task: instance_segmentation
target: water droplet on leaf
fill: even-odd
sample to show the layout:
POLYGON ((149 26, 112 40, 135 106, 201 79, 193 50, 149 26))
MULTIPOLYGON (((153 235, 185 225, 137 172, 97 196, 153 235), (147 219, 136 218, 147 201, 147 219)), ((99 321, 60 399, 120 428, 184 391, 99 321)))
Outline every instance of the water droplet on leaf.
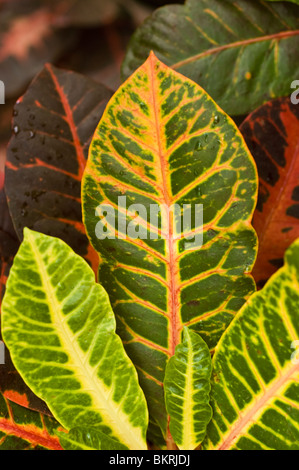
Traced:
POLYGON ((201 142, 199 140, 195 145, 195 150, 197 151, 201 151, 203 148, 203 146, 201 142))

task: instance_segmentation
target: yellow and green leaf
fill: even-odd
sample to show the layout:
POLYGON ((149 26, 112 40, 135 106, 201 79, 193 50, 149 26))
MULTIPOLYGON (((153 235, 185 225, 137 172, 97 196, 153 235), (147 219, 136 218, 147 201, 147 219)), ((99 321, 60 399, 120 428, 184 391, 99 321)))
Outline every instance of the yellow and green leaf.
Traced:
POLYGON ((146 449, 146 435, 148 415, 143 393, 139 385, 135 368, 125 353, 121 340, 115 333, 115 320, 107 294, 101 285, 95 283, 93 271, 86 262, 61 240, 25 229, 23 241, 11 269, 2 306, 2 334, 16 368, 32 391, 45 401, 56 419, 67 429, 79 426, 92 426, 130 449, 146 449))
POLYGON ((166 367, 164 384, 166 408, 170 418, 169 429, 172 437, 180 449, 185 450, 193 450, 201 443, 205 436, 207 425, 211 418, 212 412, 209 402, 210 398, 210 378, 212 369, 210 352, 206 344, 199 335, 186 327, 184 327, 182 341, 176 348, 174 356, 170 358, 166 367))
POLYGON ((57 431, 56 434, 58 435, 60 443, 64 450, 130 450, 119 442, 114 440, 95 428, 89 427, 80 426, 72 429, 67 433, 61 431, 57 431))
POLYGON ((255 163, 236 125, 197 84, 169 68, 151 54, 147 61, 122 85, 109 102, 93 138, 82 184, 83 217, 89 238, 100 257, 99 280, 108 292, 117 321, 117 329, 128 353, 137 368, 141 385, 145 393, 150 411, 151 423, 159 424, 165 438, 168 418, 164 406, 163 383, 166 364, 180 342, 182 329, 186 326, 199 333, 212 350, 235 314, 256 287, 250 274, 256 255, 256 236, 250 222, 256 202, 257 178, 255 163), (176 203, 182 211, 185 205, 202 207, 203 224, 192 222, 195 234, 202 232, 202 246, 189 248, 187 234, 178 229, 177 219, 172 220, 171 213, 165 224, 150 224, 151 206, 171 208, 176 203), (115 231, 113 235, 113 221, 106 219, 109 236, 98 238, 98 224, 104 223, 100 218, 99 208, 110 208, 115 215, 115 231), (143 230, 143 238, 125 234, 136 221, 134 211, 129 211, 131 204, 140 204, 146 211, 146 215, 140 213, 138 230, 143 230), (156 238, 151 238, 154 226, 156 238))
POLYGON ((253 295, 248 302, 241 310, 225 333, 217 346, 213 361, 212 397, 213 417, 208 426, 207 437, 204 442, 204 449, 216 450, 299 450, 299 359, 298 355, 299 339, 299 238, 286 252, 284 266, 272 276, 263 289, 253 295))

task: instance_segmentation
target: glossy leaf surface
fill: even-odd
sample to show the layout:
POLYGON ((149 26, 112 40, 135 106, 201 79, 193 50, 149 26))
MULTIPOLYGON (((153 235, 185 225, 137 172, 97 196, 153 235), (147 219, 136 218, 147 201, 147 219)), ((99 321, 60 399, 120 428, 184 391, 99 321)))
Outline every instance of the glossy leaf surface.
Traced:
POLYGON ((59 423, 52 418, 34 411, 27 409, 8 400, 0 393, 0 450, 63 450, 56 435, 57 429, 62 429, 59 423))
POLYGON ((263 289, 254 294, 238 314, 219 342, 213 360, 212 400, 213 417, 208 427, 208 437, 205 441, 204 449, 222 450, 299 450, 299 360, 298 356, 299 334, 299 239, 286 252, 284 267, 272 276, 263 289))
POLYGON ((143 394, 138 384, 136 370, 125 353, 120 339, 115 333, 115 322, 107 294, 102 287, 94 282, 94 275, 90 267, 61 240, 25 229, 25 237, 11 269, 2 306, 2 332, 4 340, 9 349, 15 366, 31 389, 46 402, 55 418, 67 429, 79 426, 93 426, 132 449, 146 449, 145 436, 147 424, 147 410, 143 394))
POLYGON ((64 450, 128 450, 127 447, 112 439, 103 433, 92 427, 87 427, 81 426, 70 430, 70 432, 66 434, 67 433, 61 432, 57 433, 61 444, 64 450))
POLYGON ((290 83, 299 77, 299 62, 294 58, 298 57, 299 41, 299 6, 287 2, 271 3, 260 0, 238 0, 233 2, 220 0, 187 0, 185 5, 170 5, 156 10, 133 35, 122 69, 124 78, 126 78, 141 65, 152 49, 159 58, 169 66, 195 81, 206 90, 219 105, 230 115, 246 114, 272 98, 289 95, 290 83))
POLYGON ((180 449, 187 450, 193 450, 201 443, 205 436, 207 425, 211 418, 212 412, 209 402, 210 398, 210 379, 212 368, 210 351, 205 343, 198 334, 185 327, 183 331, 182 341, 176 348, 174 356, 170 358, 166 367, 164 384, 166 407, 168 413, 170 417, 169 429, 174 440, 180 449))
POLYGON ((253 270, 253 275, 260 288, 278 268, 282 266, 284 253, 291 243, 299 237, 299 106, 291 103, 289 97, 270 101, 252 113, 241 125, 240 129, 250 150, 256 162, 259 175, 259 193, 257 206, 253 219, 253 225, 257 232, 259 243, 259 248, 257 260, 253 270))
POLYGON ((257 179, 254 162, 236 126, 198 85, 167 67, 152 55, 115 94, 107 107, 94 136, 84 177, 82 194, 84 222, 92 244, 101 256, 99 279, 109 294, 118 322, 118 331, 137 369, 153 418, 161 427, 165 433, 167 418, 162 406, 163 400, 162 386, 166 364, 180 341, 183 325, 190 326, 213 348, 228 324, 255 287, 249 274, 256 255, 256 237, 250 223, 256 199, 257 179), (189 204, 194 210, 190 225, 194 231, 182 231, 178 217, 165 216, 162 225, 150 219, 151 206, 171 208, 175 203, 182 209, 189 204), (99 219, 103 205, 113 209, 115 216, 115 235, 110 222, 110 236, 98 234, 105 223, 99 219), (202 233, 202 246, 196 246, 196 239, 188 241, 187 236, 202 233), (203 213, 203 225, 195 220, 195 203, 203 213), (135 211, 141 211, 137 223, 135 211))
POLYGON ((13 135, 9 143, 6 166, 5 188, 14 225, 19 238, 22 239, 23 228, 27 227, 64 240, 79 254, 85 257, 96 270, 97 257, 90 248, 82 222, 80 193, 82 176, 85 166, 89 143, 98 122, 112 93, 104 86, 76 73, 55 68, 48 64, 34 80, 24 95, 14 107, 13 135))

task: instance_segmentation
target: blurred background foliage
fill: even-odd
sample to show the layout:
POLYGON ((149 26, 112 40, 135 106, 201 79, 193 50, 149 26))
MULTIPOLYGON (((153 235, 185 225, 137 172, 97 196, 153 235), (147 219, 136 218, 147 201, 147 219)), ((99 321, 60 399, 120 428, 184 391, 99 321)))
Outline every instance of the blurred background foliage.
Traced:
POLYGON ((0 0, 0 79, 5 83, 5 105, 0 105, 0 175, 4 166, 6 147, 11 134, 11 122, 13 107, 18 98, 22 95, 35 75, 41 71, 45 63, 49 62, 59 67, 81 73, 116 90, 120 84, 120 67, 131 35, 153 11, 157 7, 173 2, 169 0, 0 0))

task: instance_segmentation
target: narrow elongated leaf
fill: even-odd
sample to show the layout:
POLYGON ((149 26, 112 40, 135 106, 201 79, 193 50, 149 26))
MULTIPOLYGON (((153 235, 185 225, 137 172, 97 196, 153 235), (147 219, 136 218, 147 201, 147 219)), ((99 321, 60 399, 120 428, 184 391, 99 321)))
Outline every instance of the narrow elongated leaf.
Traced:
POLYGON ((99 119, 112 93, 106 87, 76 73, 55 68, 48 64, 34 80, 25 94, 17 103, 14 109, 13 129, 14 133, 9 144, 7 157, 5 187, 10 210, 17 234, 22 239, 24 226, 62 239, 67 243, 79 254, 85 257, 96 271, 97 257, 89 245, 82 222, 80 193, 82 176, 86 161, 89 143, 99 119))
POLYGON ((170 358, 166 368, 164 384, 166 407, 168 413, 170 417, 170 422, 169 429, 174 440, 180 449, 187 450, 193 450, 201 443, 205 436, 207 425, 211 418, 212 412, 209 402, 210 398, 210 378, 212 369, 210 352, 206 344, 198 334, 184 327, 182 341, 176 348, 174 356, 170 358))
POLYGON ((259 250, 257 260, 253 270, 253 275, 258 285, 262 286, 277 269, 283 265, 283 257, 286 250, 291 243, 299 237, 299 118, 299 106, 291 103, 289 97, 270 101, 252 113, 241 125, 240 129, 250 150, 256 162, 259 175, 259 193, 257 207, 253 220, 253 225, 257 232, 259 241, 259 250))
POLYGON ((297 79, 299 75, 298 51, 299 47, 299 7, 286 2, 267 3, 262 0, 237 0, 233 2, 220 0, 187 0, 184 6, 174 5, 166 6, 155 11, 136 32, 132 38, 122 69, 124 78, 128 77, 145 59, 152 49, 164 63, 195 81, 204 88, 221 107, 230 115, 246 114, 272 98, 289 95, 291 81, 297 79))
POLYGON ((55 433, 61 428, 59 423, 52 418, 35 411, 29 410, 8 400, 0 393, 0 450, 63 450, 55 433))
POLYGON ((131 449, 146 449, 145 436, 147 424, 147 410, 143 394, 138 384, 136 370, 125 353, 120 339, 115 333, 115 321, 107 295, 102 286, 94 282, 94 275, 90 267, 61 240, 25 229, 24 240, 16 257, 8 279, 6 292, 2 304, 2 332, 4 340, 10 351, 13 362, 31 389, 47 403, 55 418, 67 429, 79 426, 95 426, 101 431, 114 438, 131 449))
POLYGON ((152 420, 159 424, 166 435, 167 416, 162 406, 165 365, 181 339, 181 332, 184 325, 192 327, 213 348, 236 312, 255 288, 253 280, 249 274, 256 255, 256 237, 250 223, 256 199, 257 177, 254 162, 236 126, 198 85, 162 64, 152 55, 115 94, 106 109, 92 141, 89 158, 83 180, 83 208, 84 222, 92 244, 102 257, 98 276, 109 294, 118 322, 118 329, 127 351, 137 368, 150 407, 152 420), (179 217, 166 216, 166 225, 149 221, 152 208, 163 206, 171 209, 176 203, 182 211, 184 204, 195 210, 197 203, 203 214, 203 224, 190 220, 193 231, 180 229, 179 217), (101 233, 101 211, 107 206, 115 212, 115 237, 110 222, 109 235, 101 233), (194 239, 188 242, 187 237, 202 234, 202 246, 194 239), (136 210, 140 212, 138 224, 134 216, 136 210))
POLYGON ((81 425, 79 429, 79 427, 71 429, 69 433, 57 432, 60 442, 64 450, 128 450, 127 447, 114 440, 110 438, 106 435, 94 428, 90 427, 82 427, 81 425))
POLYGON ((225 333, 217 346, 213 362, 213 371, 212 394, 213 417, 208 427, 208 433, 204 448, 216 450, 299 450, 299 361, 298 357, 299 319, 299 238, 286 252, 284 267, 272 276, 263 289, 253 295, 237 316, 225 333))

